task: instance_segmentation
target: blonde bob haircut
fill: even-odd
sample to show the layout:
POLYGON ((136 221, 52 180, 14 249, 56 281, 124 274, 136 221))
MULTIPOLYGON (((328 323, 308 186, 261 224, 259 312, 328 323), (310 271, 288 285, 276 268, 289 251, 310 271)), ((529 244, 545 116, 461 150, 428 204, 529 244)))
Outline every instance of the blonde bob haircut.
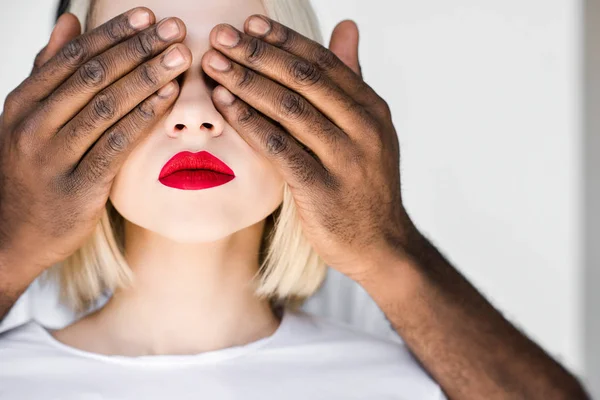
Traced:
MULTIPOLYGON (((267 219, 260 252, 260 267, 252 282, 257 296, 270 299, 271 303, 294 308, 299 307, 305 299, 314 293, 321 286, 326 274, 326 266, 304 236, 289 186, 285 184, 282 204, 267 219)), ((132 284, 134 280, 133 273, 125 261, 123 235, 124 219, 109 201, 94 232, 84 245, 69 257, 50 271, 50 277, 58 281, 61 291, 61 300, 72 309, 79 312, 84 312, 94 305, 100 297, 132 284)), ((322 39, 315 14, 308 0, 262 0, 268 16, 322 44, 322 39)), ((68 11, 78 16, 84 31, 90 19, 90 7, 93 0, 72 0, 68 11)))

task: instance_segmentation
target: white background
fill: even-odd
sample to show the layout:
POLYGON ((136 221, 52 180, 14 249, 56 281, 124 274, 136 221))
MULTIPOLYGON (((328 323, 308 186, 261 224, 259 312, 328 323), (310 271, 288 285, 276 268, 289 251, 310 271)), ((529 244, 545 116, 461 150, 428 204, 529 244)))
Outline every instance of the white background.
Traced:
MULTIPOLYGON (((585 304, 586 273, 583 222, 589 217, 584 211, 584 163, 583 30, 582 3, 572 0, 315 0, 326 38, 338 20, 350 17, 358 22, 362 32, 361 57, 365 79, 391 104, 402 150, 403 194, 408 210, 419 227, 437 244, 455 265, 512 321, 575 372, 591 381, 600 381, 600 371, 593 369, 593 353, 598 354, 598 343, 585 329, 600 318, 589 303, 585 304)), ((0 71, 0 100, 28 74, 35 53, 44 45, 51 28, 55 1, 41 0, 1 1, 0 47, 4 53, 0 71)))

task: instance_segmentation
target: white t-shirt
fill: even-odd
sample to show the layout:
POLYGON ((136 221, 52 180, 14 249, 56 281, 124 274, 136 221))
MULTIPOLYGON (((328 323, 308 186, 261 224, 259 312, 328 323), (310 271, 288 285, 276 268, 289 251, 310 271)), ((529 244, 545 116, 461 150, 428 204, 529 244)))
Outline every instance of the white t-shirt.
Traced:
POLYGON ((301 311, 285 311, 279 328, 270 336, 245 345, 193 355, 128 357, 99 355, 72 348, 58 341, 39 323, 31 321, 0 335, 0 399, 20 400, 41 399, 47 400, 188 399, 245 400, 370 399, 440 400, 445 398, 440 388, 419 365, 403 344, 356 331, 347 324, 333 321, 301 311))

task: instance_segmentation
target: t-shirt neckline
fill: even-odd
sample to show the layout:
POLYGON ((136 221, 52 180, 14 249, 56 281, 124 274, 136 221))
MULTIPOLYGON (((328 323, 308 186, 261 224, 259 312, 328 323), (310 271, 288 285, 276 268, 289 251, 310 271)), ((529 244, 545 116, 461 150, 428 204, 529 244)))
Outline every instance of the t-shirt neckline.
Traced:
POLYGON ((294 316, 294 311, 286 309, 282 311, 281 323, 274 332, 268 336, 246 344, 227 348, 209 351, 197 354, 181 355, 153 355, 137 356, 105 355, 78 349, 61 342, 52 336, 48 329, 39 323, 34 321, 34 324, 39 331, 44 341, 50 346, 64 353, 74 356, 104 362, 133 366, 174 366, 210 364, 224 361, 243 356, 256 351, 274 341, 287 332, 294 316))

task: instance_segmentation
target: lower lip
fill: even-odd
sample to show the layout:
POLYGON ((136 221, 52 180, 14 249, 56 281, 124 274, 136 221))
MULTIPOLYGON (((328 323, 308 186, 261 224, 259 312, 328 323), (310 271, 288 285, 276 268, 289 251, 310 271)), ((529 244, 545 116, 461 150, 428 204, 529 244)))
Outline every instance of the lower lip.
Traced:
POLYGON ((199 190, 211 188, 223 185, 229 182, 235 178, 235 176, 224 174, 209 170, 181 170, 159 179, 162 184, 168 187, 184 190, 199 190))

